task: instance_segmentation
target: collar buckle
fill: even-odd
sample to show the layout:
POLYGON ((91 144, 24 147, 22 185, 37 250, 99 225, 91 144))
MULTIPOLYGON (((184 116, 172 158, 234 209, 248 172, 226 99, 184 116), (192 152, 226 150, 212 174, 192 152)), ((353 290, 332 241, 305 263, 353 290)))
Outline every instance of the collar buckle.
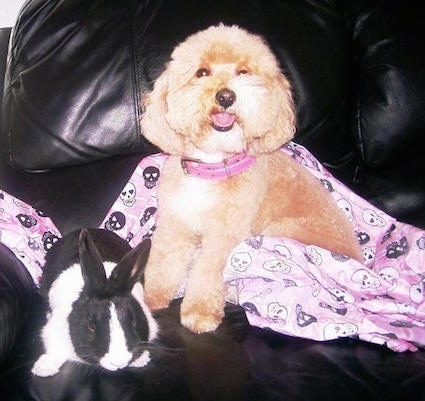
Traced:
POLYGON ((203 162, 199 159, 187 157, 181 157, 180 161, 182 169, 185 175, 191 175, 191 174, 188 168, 187 163, 190 162, 198 163, 202 163, 203 162))

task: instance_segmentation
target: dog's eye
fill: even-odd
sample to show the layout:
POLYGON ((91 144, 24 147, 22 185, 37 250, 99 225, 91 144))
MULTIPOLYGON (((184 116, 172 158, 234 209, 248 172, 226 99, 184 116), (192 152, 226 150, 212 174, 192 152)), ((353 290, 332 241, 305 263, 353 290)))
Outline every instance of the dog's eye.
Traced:
POLYGON ((196 75, 199 78, 203 77, 208 76, 210 75, 210 71, 206 68, 201 68, 197 70, 196 75))
POLYGON ((241 69, 237 71, 237 75, 241 75, 248 74, 248 70, 244 69, 241 69))

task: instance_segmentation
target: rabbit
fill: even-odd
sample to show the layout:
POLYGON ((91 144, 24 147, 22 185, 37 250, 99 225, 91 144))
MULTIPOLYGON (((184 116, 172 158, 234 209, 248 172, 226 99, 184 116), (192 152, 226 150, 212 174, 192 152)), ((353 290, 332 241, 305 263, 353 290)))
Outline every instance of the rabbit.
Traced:
POLYGON ((149 344, 158 336, 158 326, 144 302, 143 295, 143 274, 150 247, 150 239, 145 240, 133 249, 126 241, 111 231, 102 229, 82 229, 70 233, 55 243, 46 255, 43 275, 40 284, 40 294, 46 301, 48 308, 46 324, 41 328, 41 339, 46 350, 33 365, 32 373, 37 376, 51 376, 56 374, 67 360, 99 365, 105 369, 113 371, 127 367, 144 367, 150 360, 149 344))

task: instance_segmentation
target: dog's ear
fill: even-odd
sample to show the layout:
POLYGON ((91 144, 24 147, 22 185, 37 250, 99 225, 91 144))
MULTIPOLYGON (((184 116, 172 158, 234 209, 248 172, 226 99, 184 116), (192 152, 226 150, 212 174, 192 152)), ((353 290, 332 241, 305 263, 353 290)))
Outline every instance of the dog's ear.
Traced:
POLYGON ((182 147, 182 139, 170 126, 167 121, 167 96, 169 85, 169 74, 167 69, 156 79, 153 90, 150 93, 146 94, 143 100, 144 110, 141 119, 142 134, 151 142, 160 148, 163 152, 171 154, 180 154, 182 147))
POLYGON ((279 74, 277 78, 277 84, 275 87, 276 95, 279 101, 280 107, 280 111, 278 114, 278 120, 276 126, 277 133, 275 135, 280 138, 280 146, 289 141, 293 138, 296 130, 296 123, 295 108, 293 100, 291 87, 289 82, 283 74, 279 74))
POLYGON ((277 108, 274 111, 273 120, 275 123, 272 130, 261 136, 255 137, 249 145, 248 143, 248 152, 253 154, 273 152, 274 151, 292 139, 296 130, 296 122, 295 111, 290 84, 284 75, 281 73, 274 77, 271 83, 272 92, 271 97, 277 108))

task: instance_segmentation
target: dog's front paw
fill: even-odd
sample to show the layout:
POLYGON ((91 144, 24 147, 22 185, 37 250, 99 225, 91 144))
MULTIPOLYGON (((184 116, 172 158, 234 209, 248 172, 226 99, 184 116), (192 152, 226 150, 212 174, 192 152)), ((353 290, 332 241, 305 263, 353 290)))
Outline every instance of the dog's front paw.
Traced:
POLYGON ((184 300, 183 302, 180 315, 181 320, 181 324, 190 330, 195 333, 201 333, 210 332, 216 330, 222 320, 224 314, 222 310, 219 309, 213 310, 209 308, 202 308, 198 305, 192 306, 185 305, 184 300))
POLYGON ((159 310, 168 307, 170 300, 170 298, 159 291, 146 291, 144 295, 144 301, 150 310, 153 311, 159 310))

